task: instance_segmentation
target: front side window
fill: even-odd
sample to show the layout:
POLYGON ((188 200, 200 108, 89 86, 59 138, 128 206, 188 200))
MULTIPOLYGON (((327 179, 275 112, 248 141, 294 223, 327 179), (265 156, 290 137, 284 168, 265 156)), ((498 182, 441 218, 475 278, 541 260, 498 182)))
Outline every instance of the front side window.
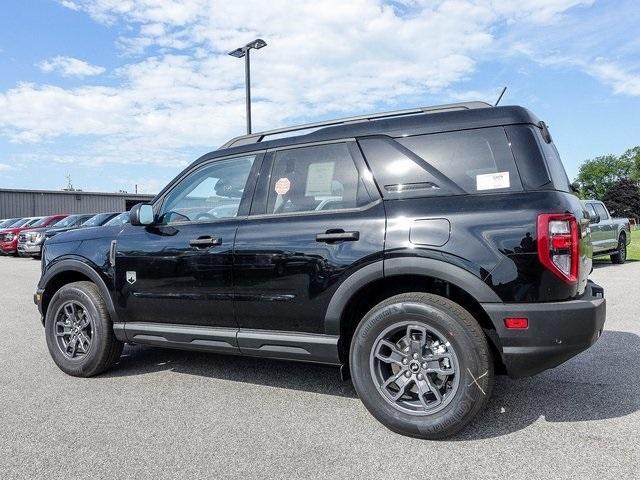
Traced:
POLYGON ((206 222, 218 219, 236 217, 249 174, 256 156, 249 155, 242 157, 222 160, 206 165, 187 175, 169 194, 164 201, 160 214, 160 223, 167 224, 185 222, 206 222))
POLYGON ((282 214, 298 212, 310 212, 354 208, 367 204, 370 200, 346 143, 339 143, 283 150, 276 153, 271 174, 266 214, 282 214))

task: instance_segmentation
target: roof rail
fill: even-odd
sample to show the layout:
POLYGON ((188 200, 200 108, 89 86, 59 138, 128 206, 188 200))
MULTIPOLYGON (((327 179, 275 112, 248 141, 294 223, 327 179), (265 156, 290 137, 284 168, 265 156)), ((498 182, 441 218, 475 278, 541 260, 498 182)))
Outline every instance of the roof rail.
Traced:
POLYGON ((223 149, 232 147, 261 142, 265 137, 275 135, 317 128, 347 124, 387 118, 429 113, 438 113, 448 111, 466 110, 493 107, 489 104, 481 101, 466 102, 447 104, 409 109, 384 112, 343 118, 319 122, 310 123, 244 135, 233 138, 220 147, 219 149, 223 149))

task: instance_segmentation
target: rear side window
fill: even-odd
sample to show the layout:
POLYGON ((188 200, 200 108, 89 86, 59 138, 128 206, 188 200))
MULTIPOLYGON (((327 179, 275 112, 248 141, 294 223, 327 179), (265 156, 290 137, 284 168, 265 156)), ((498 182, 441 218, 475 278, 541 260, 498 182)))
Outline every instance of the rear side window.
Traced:
POLYGON ((283 214, 299 212, 313 212, 354 208, 365 205, 371 201, 346 144, 340 143, 288 149, 276 152, 269 187, 266 214, 283 214))
POLYGON ((387 141, 380 139, 368 139, 361 141, 364 153, 385 196, 389 198, 405 198, 411 196, 450 195, 500 192, 505 191, 521 191, 522 187, 516 166, 503 128, 497 127, 399 138, 394 141, 387 141))

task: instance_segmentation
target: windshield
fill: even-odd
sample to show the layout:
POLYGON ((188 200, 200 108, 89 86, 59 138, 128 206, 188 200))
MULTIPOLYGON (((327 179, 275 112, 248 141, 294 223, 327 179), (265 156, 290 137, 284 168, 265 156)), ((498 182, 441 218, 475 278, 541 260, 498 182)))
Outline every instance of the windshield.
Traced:
POLYGON ((34 228, 46 226, 49 220, 49 217, 45 217, 32 224, 32 227, 34 227, 34 228))
POLYGON ((99 226, 104 216, 103 214, 99 214, 90 218, 81 225, 86 226, 88 227, 91 226, 99 226))
POLYGON ((30 218, 22 219, 23 220, 15 225, 12 226, 17 228, 22 227, 26 227, 31 226, 35 223, 39 221, 42 217, 38 217, 34 218, 30 218))
POLYGON ((104 226, 121 226, 125 224, 129 223, 129 214, 128 212, 124 212, 116 216, 104 224, 104 226))
POLYGON ((92 217, 81 225, 85 227, 98 226, 99 226, 103 225, 107 219, 111 218, 114 214, 112 213, 105 213, 101 214, 98 214, 92 217))
POLYGON ((47 227, 51 228, 57 228, 61 223, 65 221, 67 217, 63 217, 65 218, 59 219, 57 220, 52 223, 47 227))
POLYGON ((57 228, 64 228, 73 225, 76 220, 81 216, 79 215, 71 215, 62 220, 58 222, 53 225, 57 228))
POLYGON ((0 224, 0 228, 7 228, 11 226, 21 220, 22 219, 16 218, 11 218, 13 219, 8 219, 1 223, 0 224))

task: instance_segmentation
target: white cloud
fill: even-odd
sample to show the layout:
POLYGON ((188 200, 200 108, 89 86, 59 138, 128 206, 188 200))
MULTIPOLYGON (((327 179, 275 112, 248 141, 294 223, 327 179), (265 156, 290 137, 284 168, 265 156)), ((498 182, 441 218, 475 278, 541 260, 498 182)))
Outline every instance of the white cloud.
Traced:
POLYGON ((598 57, 593 63, 585 66, 585 70, 590 74, 605 83, 611 85, 616 94, 623 94, 633 96, 640 96, 640 74, 631 72, 615 63, 606 60, 598 57))
POLYGON ((84 61, 75 58, 62 56, 57 56, 53 58, 42 62, 38 65, 41 70, 48 73, 53 72, 60 72, 62 76, 82 78, 88 76, 100 75, 106 71, 104 67, 92 65, 84 61))
POLYGON ((10 170, 13 168, 10 165, 6 164, 0 163, 0 172, 5 172, 10 170))
MULTIPOLYGON (((85 142, 81 154, 51 156, 52 160, 120 163, 133 162, 173 165, 187 160, 195 150, 207 151, 244 130, 244 95, 242 62, 225 54, 229 50, 261 36, 270 44, 252 56, 253 100, 255 130, 280 126, 292 122, 390 107, 436 95, 445 98, 468 98, 472 92, 457 94, 453 90, 473 74, 477 64, 495 45, 499 27, 522 23, 539 25, 556 23, 573 7, 590 4, 592 0, 527 0, 520 2, 485 0, 408 0, 390 5, 377 0, 242 1, 210 0, 63 0, 61 5, 84 12, 105 25, 121 24, 119 44, 128 51, 127 63, 115 71, 115 86, 81 86, 72 88, 24 83, 0 93, 0 132, 15 142, 42 142, 69 135, 85 142)), ((98 74, 105 70, 68 57, 58 57, 41 66, 72 76, 98 74)))

